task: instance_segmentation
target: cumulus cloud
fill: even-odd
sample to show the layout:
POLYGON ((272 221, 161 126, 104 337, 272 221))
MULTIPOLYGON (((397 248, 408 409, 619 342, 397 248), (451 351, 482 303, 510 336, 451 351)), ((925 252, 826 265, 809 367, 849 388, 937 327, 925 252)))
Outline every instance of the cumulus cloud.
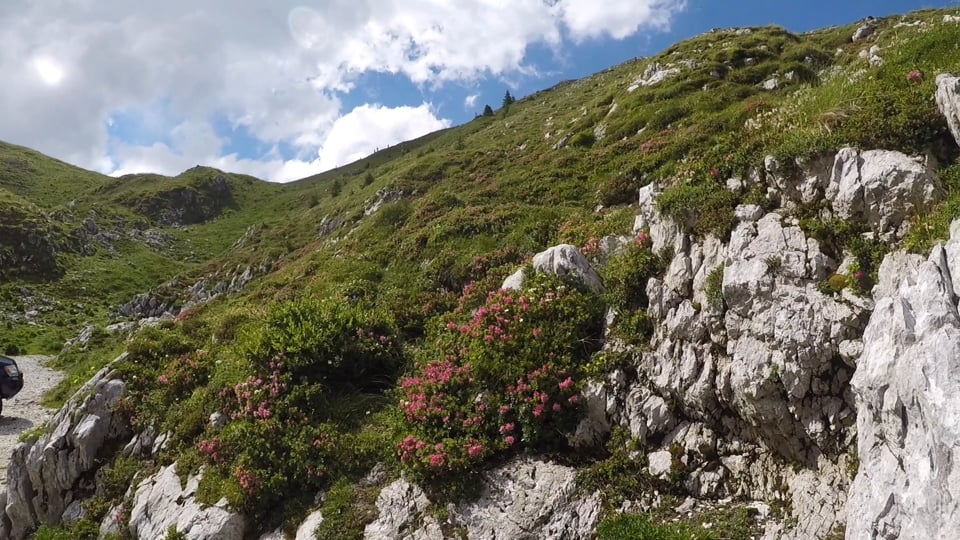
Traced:
POLYGON ((473 94, 467 96, 464 101, 464 108, 469 110, 475 107, 479 96, 478 94, 473 94))
POLYGON ((363 74, 373 72, 403 76, 423 87, 435 88, 448 82, 536 72, 536 66, 528 65, 527 49, 535 43, 559 50, 567 39, 623 38, 645 28, 664 29, 683 4, 682 0, 355 0, 294 1, 226 0, 143 2, 120 0, 4 0, 4 15, 0 19, 0 69, 4 85, 0 97, 0 139, 33 147, 79 165, 116 173, 149 167, 164 173, 201 163, 234 168, 276 179, 341 162, 371 149, 356 134, 364 128, 374 147, 399 142, 380 135, 407 136, 448 124, 427 107, 361 107, 345 114, 343 104, 363 74), (225 120, 267 146, 288 148, 287 155, 227 155, 223 133, 215 128, 225 120), (157 138, 132 143, 109 124, 129 109, 156 115, 157 138), (409 132, 396 122, 397 117, 408 123, 409 132))
POLYGON ((329 133, 327 141, 320 152, 319 163, 320 168, 325 170, 349 163, 369 155, 378 148, 382 149, 402 141, 408 140, 450 126, 450 121, 436 118, 429 106, 388 108, 380 106, 363 105, 338 119, 329 133))

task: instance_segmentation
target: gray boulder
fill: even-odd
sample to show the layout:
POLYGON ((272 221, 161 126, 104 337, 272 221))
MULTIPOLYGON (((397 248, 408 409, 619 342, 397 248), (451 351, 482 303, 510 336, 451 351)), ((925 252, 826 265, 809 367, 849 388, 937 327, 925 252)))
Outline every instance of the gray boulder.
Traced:
MULTIPOLYGON (((533 267, 535 272, 552 274, 564 279, 570 279, 580 282, 590 290, 597 293, 603 293, 604 289, 601 278, 593 268, 590 263, 579 251, 574 245, 562 244, 536 254, 533 259, 533 267)), ((524 280, 523 269, 506 278, 501 288, 518 290, 522 288, 524 280)))

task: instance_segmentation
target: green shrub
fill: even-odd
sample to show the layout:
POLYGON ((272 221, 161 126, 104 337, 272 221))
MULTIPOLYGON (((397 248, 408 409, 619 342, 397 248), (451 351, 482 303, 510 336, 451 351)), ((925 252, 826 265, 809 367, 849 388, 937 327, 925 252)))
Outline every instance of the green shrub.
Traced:
POLYGON ((379 312, 333 301, 304 297, 274 305, 262 323, 244 328, 237 344, 238 353, 254 366, 261 377, 268 376, 273 371, 269 364, 282 363, 282 371, 296 381, 308 381, 339 389, 384 389, 392 383, 401 362, 400 350, 392 324, 379 312))
POLYGON ((817 288, 821 292, 828 295, 837 294, 850 285, 850 280, 846 275, 835 273, 825 280, 818 284, 817 288))
POLYGON ((369 489, 361 489, 357 488, 346 481, 340 480, 324 495, 324 503, 321 511, 324 518, 317 530, 315 535, 318 540, 343 540, 362 539, 365 526, 376 518, 377 510, 374 504, 375 494, 369 489))
MULTIPOLYGON (((653 277, 659 276, 665 269, 664 261, 650 249, 645 240, 631 243, 623 252, 611 258, 603 272, 604 283, 607 291, 606 296, 607 303, 615 309, 621 312, 646 309, 648 303, 646 289, 648 280, 653 277)), ((646 238, 645 233, 640 234, 646 238)))
POLYGON ((501 290, 491 292, 482 306, 472 313, 466 304, 447 317, 412 373, 400 382, 400 408, 404 415, 407 434, 397 447, 404 467, 420 478, 437 479, 472 469, 491 457, 523 448, 537 450, 562 446, 582 414, 580 391, 582 368, 599 345, 602 311, 600 299, 552 277, 537 275, 530 278, 523 291, 501 290))
POLYGON ((724 187, 712 182, 702 182, 700 183, 683 183, 667 189, 657 198, 657 205, 660 211, 669 216, 690 227, 695 234, 702 235, 712 233, 722 240, 728 237, 736 222, 734 210, 738 202, 738 196, 724 187))
POLYGON ((722 309, 723 305, 723 293, 722 288, 724 273, 724 265, 721 264, 712 270, 707 276, 704 292, 708 302, 714 309, 722 309))

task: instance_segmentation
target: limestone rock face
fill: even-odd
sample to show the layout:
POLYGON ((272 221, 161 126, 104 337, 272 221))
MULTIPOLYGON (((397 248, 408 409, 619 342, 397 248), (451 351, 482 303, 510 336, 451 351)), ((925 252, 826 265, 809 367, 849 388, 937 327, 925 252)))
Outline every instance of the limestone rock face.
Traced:
POLYGON ((484 482, 484 490, 479 500, 458 510, 454 522, 466 528, 469 537, 501 540, 516 539, 587 539, 591 537, 600 517, 601 501, 598 493, 580 499, 577 494, 574 470, 566 466, 530 459, 520 459, 487 473, 484 482))
POLYGON ((941 112, 946 119, 951 133, 959 145, 960 143, 960 77, 948 74, 942 74, 937 76, 936 81, 937 88, 936 93, 936 102, 941 112))
POLYGON ((71 505, 77 498, 77 492, 82 491, 84 479, 89 473, 97 468, 101 450, 114 441, 119 441, 129 437, 130 429, 122 415, 114 415, 114 406, 124 394, 125 385, 108 366, 99 372, 74 395, 51 419, 46 430, 36 441, 21 443, 14 449, 7 475, 7 497, 3 515, 0 519, 0 537, 22 539, 41 524, 59 524, 71 505))
POLYGON ((443 535, 435 518, 422 515, 431 503, 421 488, 401 478, 386 486, 377 498, 376 505, 379 512, 379 518, 365 527, 364 538, 368 540, 374 540, 386 538, 397 539, 419 539, 442 540, 443 535))
MULTIPOLYGON (((955 256, 960 248, 960 223, 954 222, 946 249, 938 246, 927 260, 912 270, 890 264, 881 268, 887 271, 906 270, 896 294, 879 300, 864 334, 864 347, 852 384, 857 397, 859 470, 850 492, 847 510, 847 539, 952 538, 960 531, 960 514, 956 503, 960 494, 960 408, 960 317, 952 276, 960 274, 960 262, 955 256)), ((883 275, 881 281, 894 281, 894 277, 883 275)))
POLYGON ((851 369, 839 360, 839 343, 858 338, 868 304, 822 294, 815 287, 816 279, 809 259, 820 254, 815 241, 806 238, 798 226, 783 226, 779 214, 769 214, 755 224, 743 223, 732 234, 723 281, 723 297, 727 307, 724 322, 727 338, 727 353, 732 361, 719 367, 720 401, 726 403, 754 428, 770 447, 787 458, 807 461, 809 451, 835 453, 844 442, 843 432, 852 424, 852 407, 841 385, 849 380, 851 369))
POLYGON ((188 477, 185 487, 181 487, 181 482, 174 463, 138 484, 134 498, 134 505, 130 514, 129 530, 133 538, 165 538, 171 526, 190 540, 243 540, 247 522, 243 516, 229 511, 224 500, 211 507, 204 508, 193 498, 200 480, 200 475, 188 477))
MULTIPOLYGON (((499 540, 590 539, 600 519, 601 503, 599 493, 583 497, 577 493, 574 469, 553 463, 527 458, 519 458, 485 473, 483 490, 479 499, 452 509, 450 519, 452 526, 466 529, 469 538, 499 540)), ((424 513, 431 503, 420 488, 401 478, 384 488, 377 500, 379 518, 365 528, 365 539, 408 539, 437 540, 445 538, 437 519, 424 513)))
MULTIPOLYGON (((550 248, 535 255, 533 259, 533 267, 536 272, 553 274, 561 278, 570 279, 580 282, 593 292, 602 293, 604 289, 601 278, 593 268, 590 263, 579 251, 574 245, 562 244, 550 248)), ((524 278, 522 269, 504 280, 502 287, 506 289, 522 289, 524 278)))
POLYGON ((942 195, 940 183, 925 158, 908 156, 899 152, 882 150, 861 151, 853 148, 846 148, 837 153, 826 196, 831 202, 837 218, 863 220, 872 230, 899 238, 905 235, 904 223, 909 216, 939 200, 942 195))

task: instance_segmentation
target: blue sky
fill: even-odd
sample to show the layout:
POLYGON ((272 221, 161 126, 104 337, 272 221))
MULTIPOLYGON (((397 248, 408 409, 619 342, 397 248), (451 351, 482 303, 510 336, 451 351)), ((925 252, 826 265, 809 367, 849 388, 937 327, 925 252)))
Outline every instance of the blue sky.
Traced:
POLYGON ((678 41, 717 27, 780 25, 797 32, 930 7, 958 7, 957 1, 863 0, 815 1, 731 0, 327 0, 171 0, 152 4, 119 0, 5 0, 0 17, 0 140, 31 146, 66 161, 114 175, 145 171, 173 174, 200 163, 276 181, 289 181, 355 160, 372 151, 447 126, 467 122, 487 104, 498 107, 506 89, 519 98, 565 80, 583 77, 633 58, 652 55, 678 41))

